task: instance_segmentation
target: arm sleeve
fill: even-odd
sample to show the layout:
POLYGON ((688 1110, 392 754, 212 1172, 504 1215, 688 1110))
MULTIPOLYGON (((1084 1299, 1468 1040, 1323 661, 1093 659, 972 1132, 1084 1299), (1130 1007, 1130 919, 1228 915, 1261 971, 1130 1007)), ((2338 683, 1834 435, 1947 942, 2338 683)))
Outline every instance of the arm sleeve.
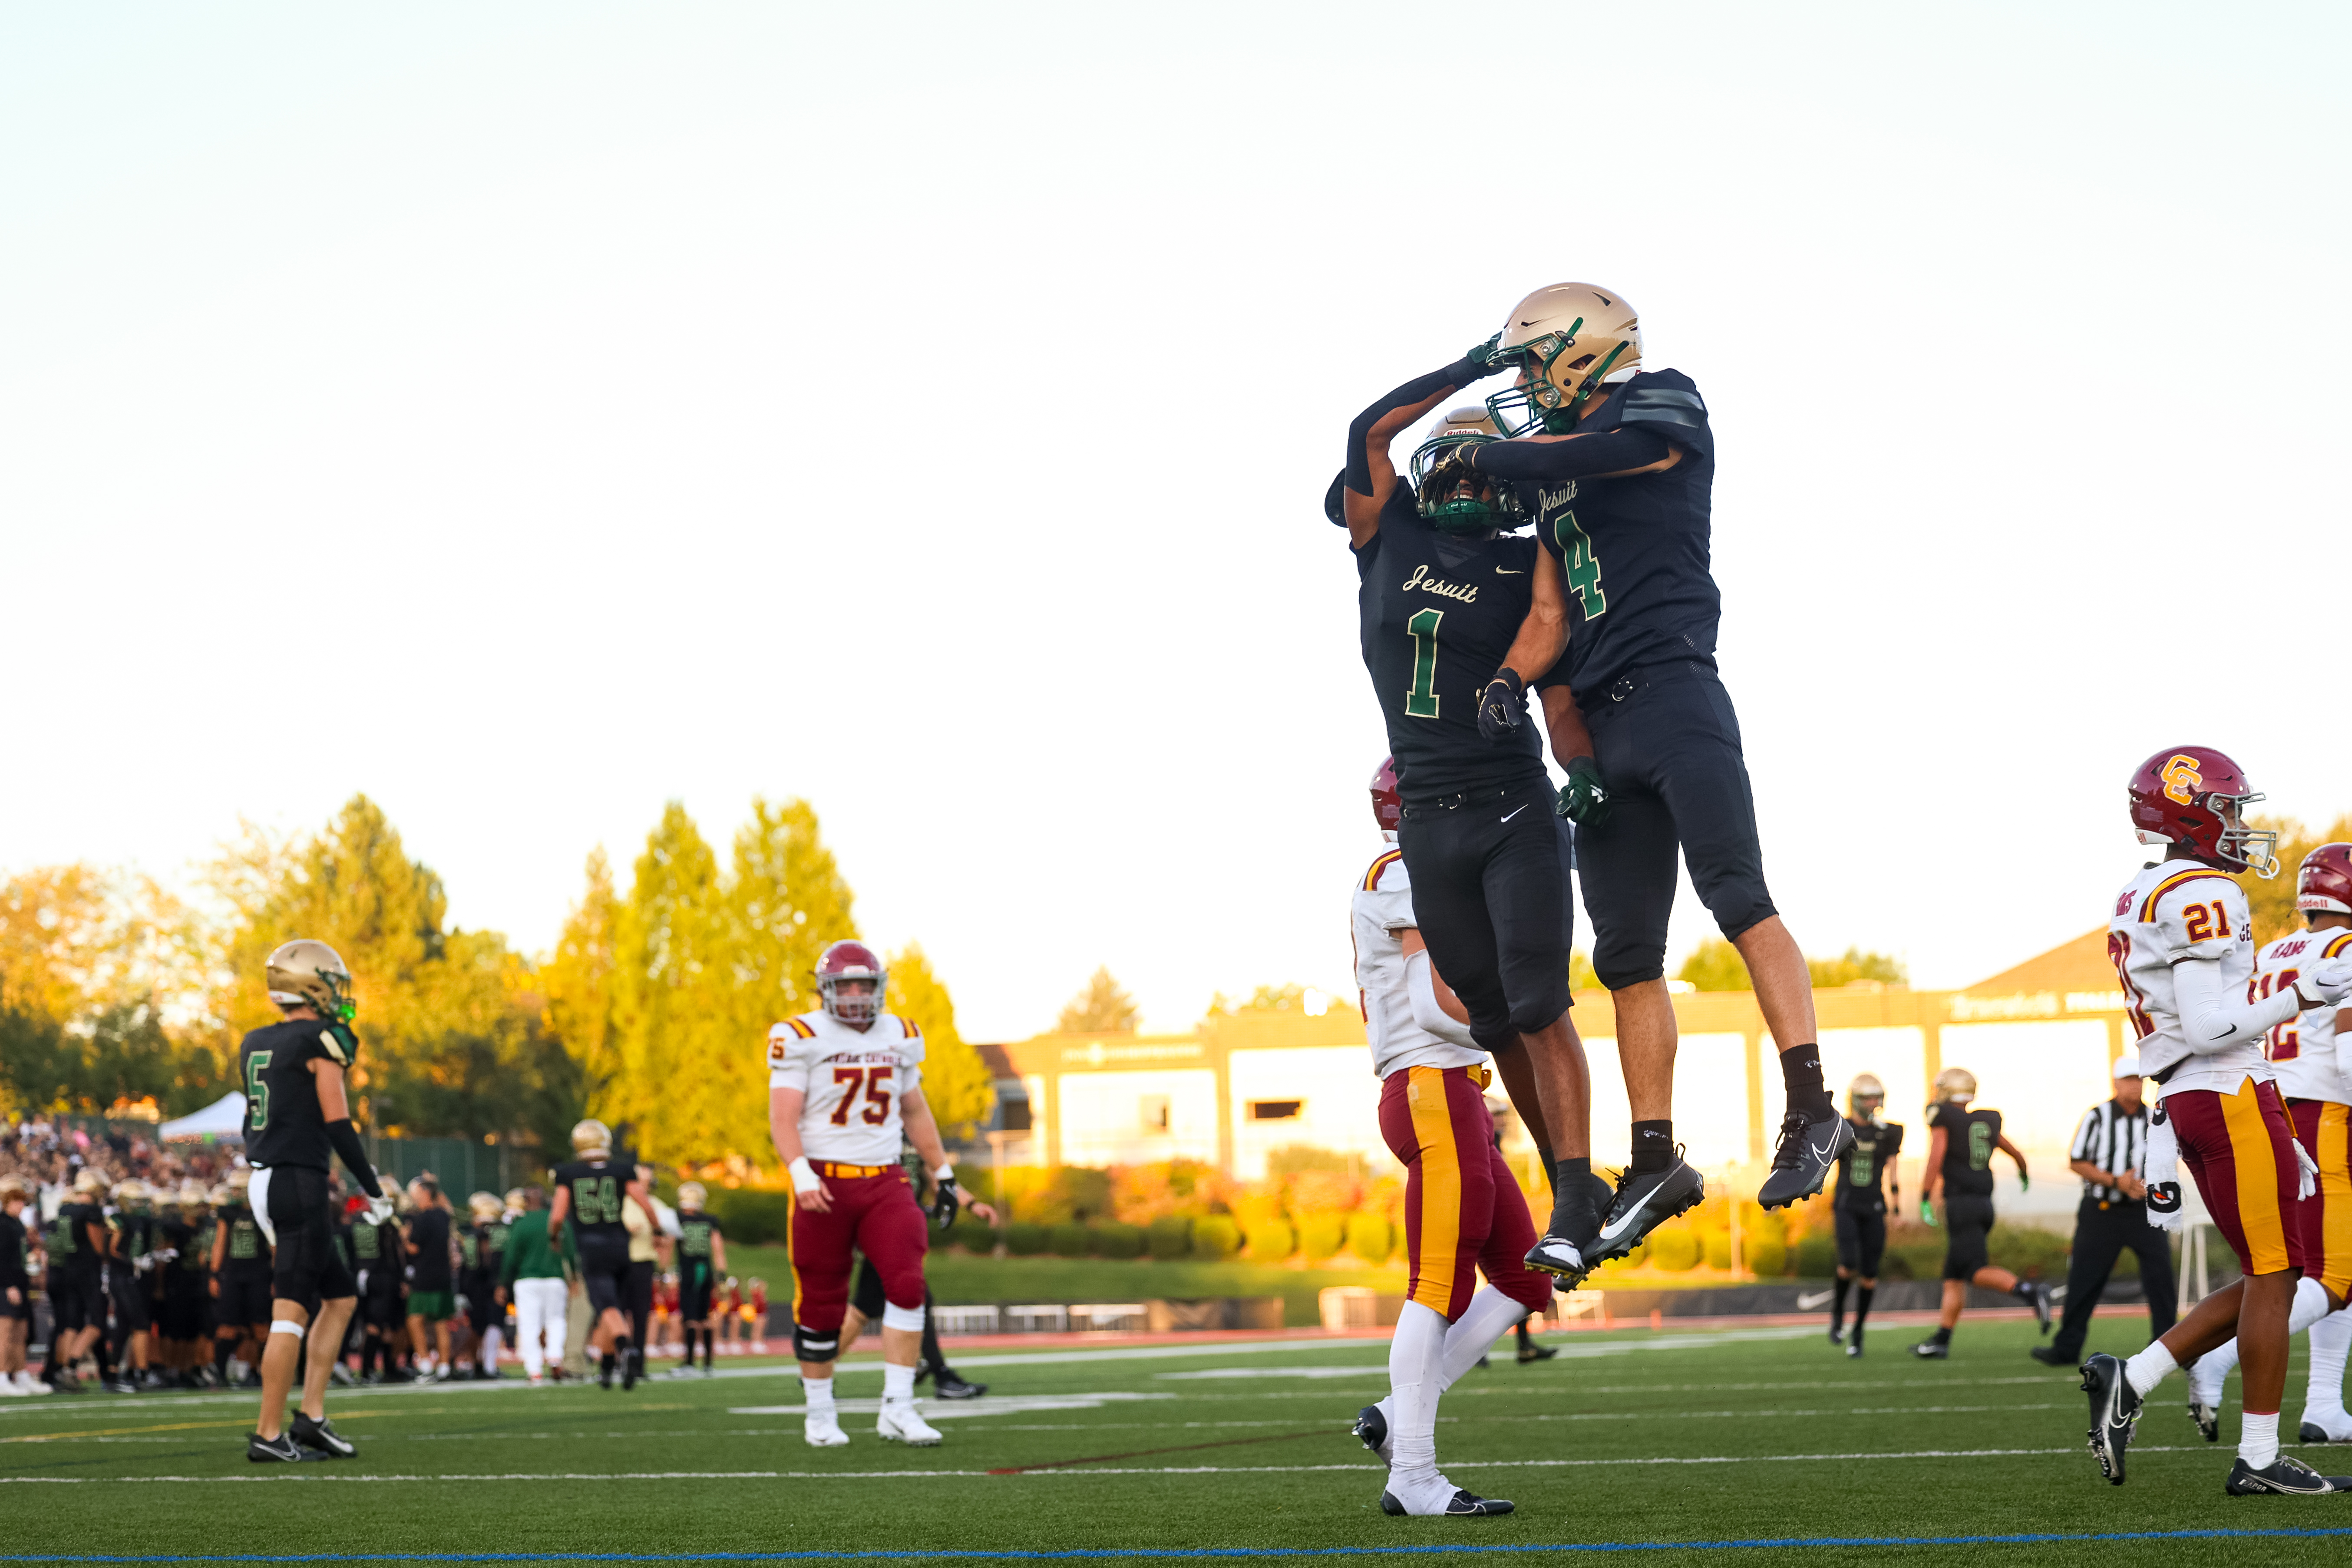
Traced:
POLYGON ((1431 1034, 1455 1045, 1476 1048, 1467 1026, 1444 1013, 1434 994, 1432 963, 1426 949, 1411 954, 1406 960, 1406 988, 1413 1018, 1418 1025, 1431 1034))
POLYGON ((1622 427, 1610 431, 1557 440, 1514 440, 1479 444, 1473 451, 1470 463, 1476 471, 1510 482, 1554 482, 1641 468, 1665 458, 1672 447, 1666 438, 1652 430, 1622 427))
POLYGON ((362 1191, 371 1198, 381 1198, 383 1194, 373 1168, 350 1119, 346 1117, 327 1123, 326 1131, 331 1144, 345 1167, 352 1175, 362 1191))
MULTIPOLYGON (((1889 1124, 1885 1130, 1891 1136, 1884 1157, 1885 1163, 1891 1173, 1895 1160, 1902 1148, 1905 1130, 1902 1124, 1889 1124)), ((1899 1187, 1899 1178, 1896 1184, 1899 1187)))
POLYGON ((1390 412, 1422 401, 1446 389, 1470 384, 1481 377, 1463 360, 1398 386, 1360 414, 1350 425, 1348 449, 1342 479, 1345 488, 1368 498, 1371 491, 1368 447, 1372 426, 1390 412))
POLYGON ((2173 963, 2172 973, 2185 1041, 2193 1054, 2211 1054, 2256 1040, 2273 1026, 2294 1016, 2300 1002, 2292 985, 2276 995, 2247 1003, 2238 988, 2225 984, 2221 977, 2222 965, 2217 958, 2190 957, 2173 963))

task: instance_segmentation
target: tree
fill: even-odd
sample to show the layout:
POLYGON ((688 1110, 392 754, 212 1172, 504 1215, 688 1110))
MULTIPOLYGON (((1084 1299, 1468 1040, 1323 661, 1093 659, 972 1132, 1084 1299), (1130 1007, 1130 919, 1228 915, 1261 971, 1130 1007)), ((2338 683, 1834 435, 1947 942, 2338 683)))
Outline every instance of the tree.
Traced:
POLYGON ((1099 966, 1084 989, 1059 1012, 1056 1028, 1061 1033, 1093 1033, 1134 1032, 1139 1011, 1132 998, 1118 984, 1106 966, 1099 966))
POLYGON ((2275 878, 2265 879, 2247 872, 2237 879, 2245 890, 2253 923, 2255 942, 2265 943, 2303 925, 2303 919, 2294 908, 2296 876, 2302 859, 2321 843, 2352 841, 2352 814, 2339 815, 2323 836, 2293 818, 2262 816, 2253 819, 2253 826, 2276 830, 2281 837, 2275 852, 2282 868, 2275 878))
POLYGON ((913 1022, 922 1032, 926 1047, 921 1079, 926 1099, 944 1133, 953 1142, 968 1141, 976 1124, 989 1118, 994 1098, 992 1077, 977 1051, 961 1038, 956 1026, 952 999, 919 944, 910 942, 888 959, 888 1010, 913 1022))
POLYGON ((1718 936, 1704 939, 1684 962, 1676 977, 1702 992, 1750 990, 1753 986, 1747 969, 1734 943, 1718 936))
POLYGON ((794 799, 775 806, 755 796, 751 819, 737 832, 733 847, 733 872, 727 905, 731 935, 730 951, 738 1005, 736 1022, 748 1071, 756 1071, 764 1082, 764 1050, 768 1031, 776 1021, 808 1011, 818 1004, 813 980, 817 959, 832 942, 856 937, 852 893, 830 850, 823 845, 816 813, 805 800, 794 799))
POLYGON ((1812 987, 1819 989, 1835 988, 1861 982, 1874 982, 1898 985, 1907 984, 1907 969, 1899 960, 1888 955, 1867 952, 1851 946, 1842 956, 1832 959, 1808 959, 1812 987))
POLYGON ((563 924, 553 956, 538 970, 539 992, 544 999, 542 1024, 579 1069, 583 1093, 593 1101, 618 1074, 617 1044, 613 1025, 614 992, 619 910, 606 852, 599 846, 586 862, 586 889, 563 924))
POLYGON ((1582 949, 1574 949, 1570 956, 1570 986, 1572 991, 1583 991, 1602 989, 1587 951, 1582 949))
POLYGON ((1227 1016, 1244 1011, 1262 1011, 1279 1012, 1304 1011, 1306 1004, 1306 987, 1298 983, 1282 985, 1261 984, 1246 998, 1235 1001, 1220 993, 1213 994, 1208 1011, 1211 1016, 1227 1016))
POLYGON ((764 1095, 756 1109, 742 1106, 740 1077, 729 1071, 737 1007, 725 897, 715 856, 680 803, 670 802, 636 862, 630 895, 619 906, 613 1012, 616 1069, 593 1103, 607 1122, 628 1122, 634 1147, 647 1159, 677 1160, 712 1147, 755 1152, 765 1140, 749 1130, 765 1125, 764 1095))

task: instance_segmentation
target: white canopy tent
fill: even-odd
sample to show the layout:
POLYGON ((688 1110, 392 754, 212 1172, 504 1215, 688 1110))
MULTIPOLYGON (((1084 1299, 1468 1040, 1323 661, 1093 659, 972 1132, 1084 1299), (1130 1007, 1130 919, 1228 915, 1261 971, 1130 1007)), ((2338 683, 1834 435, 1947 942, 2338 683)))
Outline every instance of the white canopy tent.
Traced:
POLYGON ((217 1141, 242 1142, 247 1112, 247 1099, 241 1092, 232 1091, 215 1103, 187 1116, 162 1123, 156 1133, 161 1141, 217 1141))

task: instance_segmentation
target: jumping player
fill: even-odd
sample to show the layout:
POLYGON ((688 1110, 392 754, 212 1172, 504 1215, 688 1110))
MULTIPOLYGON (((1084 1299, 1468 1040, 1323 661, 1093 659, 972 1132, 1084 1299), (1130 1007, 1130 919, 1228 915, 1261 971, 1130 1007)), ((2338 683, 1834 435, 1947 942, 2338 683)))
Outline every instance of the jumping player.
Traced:
POLYGON ((1913 1346, 1914 1354, 1923 1359, 1946 1359, 1970 1286, 2008 1292, 2032 1307, 2043 1334, 2052 1327, 2051 1300, 2046 1288, 1989 1262, 1989 1235, 1994 1222, 1992 1156, 1997 1150, 2016 1163, 2021 1191, 2030 1186, 2025 1157, 2002 1132, 2000 1111, 1973 1107, 1979 1084, 1966 1068, 1949 1068, 1939 1073, 1926 1120, 1930 1131, 1930 1145, 1924 1166, 1921 1218, 1931 1226, 1941 1223, 1948 1234, 1939 1326, 1930 1338, 1913 1346))
POLYGON ((255 1462, 299 1462, 309 1458, 351 1458, 356 1448, 332 1428, 324 1409, 325 1393, 356 1303, 356 1281, 333 1243, 334 1215, 329 1170, 338 1158, 371 1202, 370 1217, 382 1218, 390 1208, 350 1117, 345 1078, 357 1055, 350 975, 340 957, 323 942, 297 939, 276 949, 267 962, 267 985, 283 1021, 247 1034, 240 1045, 240 1077, 247 1089, 246 1152, 254 1170, 250 1189, 253 1215, 272 1246, 271 1321, 261 1359, 262 1397, 257 1430, 248 1438, 247 1458, 255 1462), (284 1408, 299 1370, 303 1392, 290 1432, 283 1429, 284 1408), (307 1329, 310 1351, 301 1356, 307 1329))
MULTIPOLYGON (((1447 1479, 1436 1468, 1435 1426, 1440 1396, 1485 1356, 1496 1339, 1551 1300, 1551 1282, 1524 1261, 1536 1235, 1516 1181, 1497 1148, 1483 1093, 1488 1076, 1465 1007, 1435 970, 1416 911, 1409 867, 1397 848, 1378 856, 1353 892, 1351 916, 1360 1002, 1376 1075, 1382 1083, 1379 1114, 1383 1137, 1407 1171, 1405 1235, 1411 1284, 1391 1342, 1389 1398, 1359 1412, 1356 1435, 1391 1466, 1380 1506, 1390 1515, 1495 1515, 1514 1510, 1509 1500, 1481 1498, 1447 1479), (1489 1283, 1475 1286, 1481 1268, 1489 1283)), ((1371 793, 1375 815, 1388 837, 1395 823, 1391 799, 1381 787, 1385 766, 1371 793)))
POLYGON ((648 1223, 656 1223, 633 1163, 615 1159, 610 1128, 593 1118, 577 1123, 572 1132, 574 1159, 556 1168, 548 1223, 551 1249, 561 1255, 567 1219, 572 1222, 579 1269, 594 1321, 590 1337, 600 1352, 600 1385, 609 1389, 617 1361, 626 1392, 642 1373, 641 1355, 632 1344, 626 1310, 631 1262, 624 1204, 636 1205, 648 1223))
POLYGON ((1848 1119, 1853 1130, 1853 1142, 1839 1156, 1839 1170, 1832 1198, 1837 1260, 1830 1341, 1843 1343, 1849 1359, 1862 1356, 1864 1323, 1871 1307, 1885 1243, 1888 1205, 1900 1212, 1901 1194, 1895 1165, 1905 1129, 1884 1119, 1884 1083, 1868 1072, 1853 1079, 1848 1089, 1848 1119), (1842 1330, 1848 1288, 1855 1289, 1855 1310, 1850 1338, 1842 1330))
MULTIPOLYGON (((1385 723, 1402 808, 1397 832, 1428 922, 1433 960, 1467 1008, 1473 1037, 1494 1059, 1542 1155, 1555 1196, 1549 1233, 1528 1261, 1576 1283, 1598 1262, 1602 1217, 1590 1184, 1590 1073, 1570 1017, 1570 903, 1562 836, 1546 817, 1552 795, 1533 725, 1523 721, 1526 689, 1549 682, 1566 635, 1567 611, 1559 568, 1533 541, 1508 533, 1524 523, 1517 496, 1471 469, 1469 456, 1496 440, 1491 420, 1477 407, 1454 411, 1411 458, 1412 483, 1402 482, 1389 453, 1393 437, 1456 389, 1494 374, 1491 340, 1454 363, 1402 385, 1358 416, 1349 431, 1346 468, 1327 499, 1327 514, 1346 527, 1359 572, 1360 641, 1385 723)), ((1581 721, 1570 703, 1557 716, 1581 735, 1581 721)), ((1590 742, 1560 736, 1559 749, 1590 751, 1590 742)))
POLYGON ((2147 1079, 2162 1089, 2150 1128, 2147 1175, 2152 1217, 2177 1224, 2181 1204, 2177 1166, 2184 1162, 2243 1270, 2242 1279, 2202 1300, 2179 1323, 2126 1362, 2095 1352, 2083 1365, 2083 1387, 2090 1397, 2090 1447, 2110 1483, 2125 1482, 2125 1455, 2145 1400, 2169 1373, 2236 1335, 2243 1359, 2243 1415, 2239 1453, 2224 1486, 2231 1495, 2309 1494, 2352 1490, 2352 1478, 2325 1478, 2278 1448, 2277 1426, 2291 1333, 2325 1317, 2331 1301, 2317 1278, 2298 1279, 2307 1261, 2293 1213, 2301 1171, 2290 1121, 2263 1051, 2270 1029, 2311 1008, 2337 1006, 2352 991, 2352 958, 2318 959, 2267 997, 2251 997, 2254 954, 2247 899, 2232 873, 2276 874, 2275 834, 2246 826, 2243 810, 2260 798, 2232 760, 2213 748, 2187 746, 2158 752, 2138 767, 2128 784, 2130 816, 2142 842, 2168 845, 2168 854, 2131 879, 2116 900, 2108 936, 2147 1079))
MULTIPOLYGON (((919 1080, 925 1044, 915 1024, 882 1011, 887 976, 878 956, 857 941, 837 941, 824 950, 814 971, 822 1008, 773 1025, 768 1041, 772 1137, 793 1183, 791 1241, 795 1349, 805 1398, 804 1436, 813 1447, 839 1447, 849 1440, 839 1426, 832 1379, 850 1285, 853 1249, 871 1259, 882 1276, 887 1299, 883 1315, 884 1390, 877 1436, 918 1446, 937 1446, 942 1436, 915 1411, 913 1389, 926 1314, 923 1262, 928 1244, 925 1223, 899 1160, 901 1137, 914 1145, 935 1182, 931 1217, 944 1226, 963 1200, 919 1080)), ((993 1210, 975 1201, 974 1212, 993 1222, 993 1210)))

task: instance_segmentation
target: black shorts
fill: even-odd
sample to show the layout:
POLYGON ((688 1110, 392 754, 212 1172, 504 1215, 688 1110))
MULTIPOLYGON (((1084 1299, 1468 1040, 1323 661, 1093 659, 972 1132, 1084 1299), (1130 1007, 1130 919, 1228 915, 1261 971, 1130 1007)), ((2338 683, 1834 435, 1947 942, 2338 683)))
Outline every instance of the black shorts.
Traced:
POLYGON ((326 1172, 305 1167, 281 1165, 256 1174, 268 1174, 267 1212, 274 1233, 271 1289, 273 1299, 293 1301, 315 1315, 322 1300, 356 1296, 355 1279, 334 1243, 333 1208, 326 1172))
POLYGON ((1948 1252, 1942 1278, 1948 1280, 1966 1280, 1989 1265, 1989 1233, 1995 1220, 1991 1199, 1972 1194, 1945 1198, 1939 1216, 1948 1233, 1948 1252))
POLYGON ((712 1297, 716 1281, 709 1264, 699 1259, 681 1263, 679 1272, 677 1316, 684 1322, 706 1322, 711 1315, 712 1297))
POLYGON ((599 1315, 608 1310, 628 1312, 630 1263, 626 1242, 583 1237, 578 1243, 579 1268, 591 1311, 599 1315))
POLYGON ((650 1318, 654 1298, 656 1266, 654 1260, 633 1260, 629 1266, 623 1310, 635 1325, 642 1325, 650 1318))
POLYGON ((362 1294, 358 1313, 363 1325, 384 1329, 396 1328, 404 1322, 405 1313, 401 1281, 394 1268, 380 1268, 368 1270, 368 1289, 362 1294))
POLYGON ((152 1327, 153 1310, 148 1279, 137 1273, 125 1263, 109 1267, 109 1283, 117 1330, 125 1335, 147 1331, 152 1327))
POLYGON ((478 1271, 461 1270, 458 1279, 458 1293, 461 1308, 471 1329, 478 1334, 503 1322, 503 1314, 494 1301, 493 1283, 488 1276, 478 1271))
POLYGON ((1835 1243, 1838 1266, 1862 1279, 1877 1279, 1886 1240, 1886 1220, 1885 1215, 1841 1209, 1834 1210, 1835 1243))
POLYGON ((57 1331, 68 1332, 93 1327, 103 1328, 107 1322, 107 1303, 102 1272, 94 1266, 85 1270, 68 1268, 51 1268, 48 1275, 47 1292, 57 1331))
POLYGON ((1399 841, 1410 877, 1414 911, 1435 969, 1469 1011, 1473 1038, 1488 1051, 1503 1050, 1559 1019, 1570 1008, 1570 957, 1574 924, 1569 869, 1574 853, 1567 826, 1555 817, 1548 784, 1466 797, 1446 805, 1408 805, 1400 827, 1399 841))
POLYGON ((240 1330, 253 1323, 267 1323, 271 1318, 272 1279, 268 1272, 257 1268, 226 1268, 219 1278, 219 1293, 215 1300, 215 1321, 221 1328, 240 1330))
POLYGON ((1727 938, 1736 939, 1776 912, 1765 884, 1750 785, 1732 703, 1715 672, 1695 662, 1647 667, 1617 686, 1631 692, 1618 702, 1602 694, 1583 711, 1612 803, 1604 821, 1582 827, 1578 843, 1583 898, 1593 926, 1592 961, 1599 980, 1612 990, 1662 978, 1677 877, 1677 847, 1698 894, 1727 938))
POLYGON ((168 1283, 156 1326, 163 1338, 175 1341, 191 1341, 204 1337, 205 1326, 205 1295, 201 1282, 192 1279, 168 1283))
POLYGON ((30 1321, 33 1289, 28 1277, 13 1279, 0 1278, 0 1321, 30 1321), (18 1294, 15 1301, 8 1300, 7 1292, 12 1289, 18 1294))

